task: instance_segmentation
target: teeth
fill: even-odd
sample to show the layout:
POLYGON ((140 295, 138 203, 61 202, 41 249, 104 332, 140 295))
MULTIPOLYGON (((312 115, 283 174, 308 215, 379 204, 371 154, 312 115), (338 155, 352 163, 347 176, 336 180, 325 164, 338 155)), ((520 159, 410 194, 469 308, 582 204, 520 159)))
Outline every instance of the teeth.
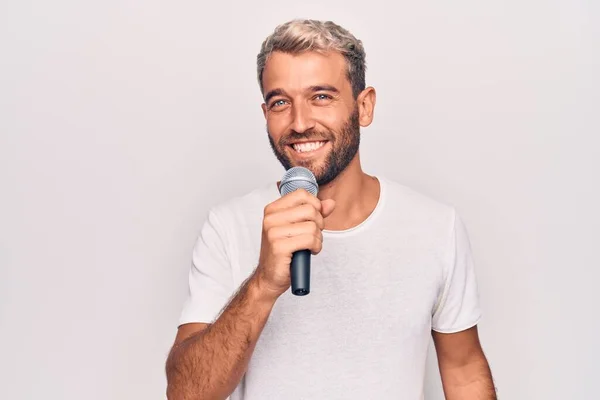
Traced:
POLYGON ((317 142, 311 142, 299 143, 293 144, 293 148, 298 152, 306 152, 313 151, 323 146, 326 143, 323 141, 319 141, 317 142))

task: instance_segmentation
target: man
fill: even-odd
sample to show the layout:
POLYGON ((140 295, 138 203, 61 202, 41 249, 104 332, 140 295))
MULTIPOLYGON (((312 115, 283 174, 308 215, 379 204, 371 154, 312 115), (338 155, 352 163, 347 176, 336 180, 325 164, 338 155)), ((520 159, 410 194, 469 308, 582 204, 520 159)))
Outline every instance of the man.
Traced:
POLYGON ((280 26, 265 40, 257 58, 259 83, 264 97, 263 109, 272 150, 284 167, 303 166, 314 172, 320 188, 317 198, 300 189, 281 198, 276 182, 211 208, 194 250, 189 296, 183 310, 175 343, 166 362, 169 399, 334 399, 422 399, 426 357, 430 334, 434 340, 446 398, 455 400, 496 399, 490 370, 478 339, 477 326, 480 316, 476 283, 466 230, 454 209, 385 178, 369 176, 362 171, 359 154, 360 127, 372 123, 376 97, 374 88, 365 86, 365 55, 362 43, 342 27, 330 22, 295 20, 280 26), (311 293, 301 297, 291 294, 289 268, 293 251, 304 249, 312 250, 311 293))

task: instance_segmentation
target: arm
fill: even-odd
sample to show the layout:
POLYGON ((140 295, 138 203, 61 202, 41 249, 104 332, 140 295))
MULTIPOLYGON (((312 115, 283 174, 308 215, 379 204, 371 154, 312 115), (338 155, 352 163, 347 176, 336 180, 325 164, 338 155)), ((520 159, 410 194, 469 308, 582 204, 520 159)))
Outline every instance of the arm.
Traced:
POLYGON ((212 324, 187 324, 180 327, 175 343, 167 359, 166 370, 168 384, 166 396, 170 399, 223 399, 230 395, 242 378, 259 337, 263 329, 275 301, 275 297, 267 297, 258 288, 257 280, 251 277, 241 288, 217 320, 212 324))
MULTIPOLYGON (((293 252, 307 248, 314 254, 318 254, 322 247, 323 219, 332 212, 335 204, 332 199, 322 201, 303 190, 297 190, 266 206, 258 266, 252 275, 243 283, 238 291, 213 324, 192 323, 183 325, 179 328, 176 340, 166 362, 167 386, 167 397, 172 400, 213 399, 223 399, 230 395, 243 377, 256 344, 276 301, 290 286, 290 264, 293 252)), ((196 279, 203 278, 192 287, 208 288, 205 278, 215 257, 197 258, 196 267, 204 270, 196 275, 196 279)), ((206 256, 214 245, 203 245, 199 251, 206 256)), ((208 290, 205 295, 196 297, 209 303, 212 299, 208 290)))
POLYGON ((477 325, 467 330, 455 333, 441 333, 433 331, 433 338, 437 354, 445 397, 449 400, 497 400, 496 393, 489 365, 481 347, 478 334, 477 325))

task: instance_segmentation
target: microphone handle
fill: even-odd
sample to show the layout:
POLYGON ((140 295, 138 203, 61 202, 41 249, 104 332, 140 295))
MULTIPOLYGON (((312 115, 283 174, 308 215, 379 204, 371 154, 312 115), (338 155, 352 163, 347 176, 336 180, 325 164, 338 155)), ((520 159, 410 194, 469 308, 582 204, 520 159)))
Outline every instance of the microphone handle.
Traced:
POLYGON ((311 250, 302 250, 293 252, 290 267, 291 289, 293 294, 299 296, 307 295, 310 291, 310 276, 311 254, 311 250))

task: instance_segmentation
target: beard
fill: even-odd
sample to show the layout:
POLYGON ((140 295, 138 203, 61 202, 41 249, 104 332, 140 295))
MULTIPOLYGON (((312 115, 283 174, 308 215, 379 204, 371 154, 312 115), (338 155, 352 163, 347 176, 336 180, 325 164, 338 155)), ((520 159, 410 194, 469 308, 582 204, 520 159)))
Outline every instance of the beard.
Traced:
POLYGON ((323 131, 319 131, 311 129, 301 133, 293 131, 287 135, 281 137, 276 144, 267 130, 269 142, 273 152, 283 167, 287 170, 295 166, 301 166, 310 170, 315 176, 318 185, 322 186, 327 184, 334 180, 341 172, 343 172, 354 158, 358 151, 360 143, 360 129, 358 107, 353 112, 337 135, 331 130, 323 131), (331 144, 331 149, 325 157, 324 161, 311 160, 301 161, 294 165, 291 159, 287 156, 286 151, 295 151, 288 145, 293 142, 302 139, 314 139, 315 141, 326 140, 331 144))

